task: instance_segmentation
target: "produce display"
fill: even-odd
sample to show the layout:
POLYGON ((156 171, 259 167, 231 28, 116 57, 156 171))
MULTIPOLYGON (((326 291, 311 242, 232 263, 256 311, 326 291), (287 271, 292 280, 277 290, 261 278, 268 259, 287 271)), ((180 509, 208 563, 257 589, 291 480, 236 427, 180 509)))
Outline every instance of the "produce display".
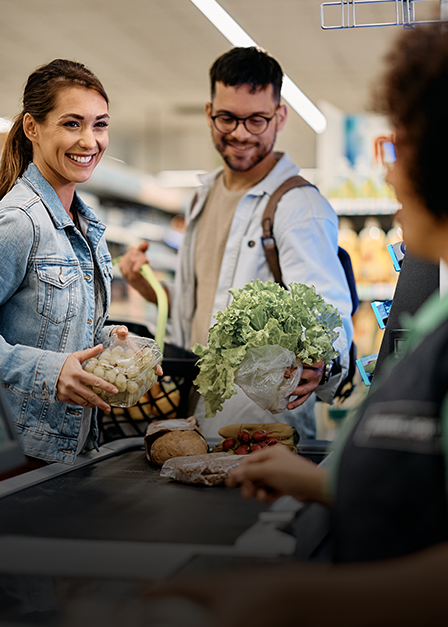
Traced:
POLYGON ((83 367, 85 371, 93 374, 113 384, 118 390, 118 394, 111 394, 98 387, 90 387, 95 393, 112 406, 121 407, 131 407, 150 389, 157 379, 155 368, 162 358, 158 344, 154 340, 129 334, 125 341, 119 340, 117 335, 110 337, 108 341, 104 342, 104 349, 99 355, 84 362, 83 367))
POLYGON ((333 348, 333 344, 339 334, 335 329, 342 326, 342 321, 338 311, 318 294, 313 286, 291 283, 288 290, 275 283, 256 280, 247 284, 241 289, 230 289, 233 299, 229 306, 216 314, 216 324, 209 330, 208 347, 197 344, 193 347, 193 352, 199 356, 198 366, 200 371, 194 383, 204 398, 207 418, 215 416, 217 411, 221 411, 223 402, 236 393, 235 376, 247 353, 252 349, 268 346, 279 346, 291 352, 303 364, 312 365, 313 361, 323 360, 326 364, 338 354, 333 348))
POLYGON ((295 429, 289 425, 282 423, 270 423, 266 424, 250 424, 228 425, 220 429, 219 433, 224 439, 214 448, 214 452, 224 451, 238 455, 246 455, 252 452, 278 444, 284 445, 294 451, 299 440, 299 436, 295 429))

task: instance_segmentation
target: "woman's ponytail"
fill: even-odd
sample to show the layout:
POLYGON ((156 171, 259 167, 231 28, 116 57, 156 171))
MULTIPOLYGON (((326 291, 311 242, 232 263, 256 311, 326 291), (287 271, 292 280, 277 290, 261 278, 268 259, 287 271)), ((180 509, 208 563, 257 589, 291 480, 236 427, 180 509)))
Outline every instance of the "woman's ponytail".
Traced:
POLYGON ((32 145, 25 135, 23 129, 23 112, 16 116, 14 123, 6 138, 2 152, 0 164, 0 200, 8 193, 14 184, 18 177, 22 175, 33 158, 32 145))

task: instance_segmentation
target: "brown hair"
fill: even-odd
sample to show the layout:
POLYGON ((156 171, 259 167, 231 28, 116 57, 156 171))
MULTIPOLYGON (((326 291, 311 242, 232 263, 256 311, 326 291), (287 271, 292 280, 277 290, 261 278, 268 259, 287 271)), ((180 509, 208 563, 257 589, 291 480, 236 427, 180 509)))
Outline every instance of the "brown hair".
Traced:
POLYGON ((56 97, 61 89, 71 86, 79 86, 96 90, 105 100, 108 105, 109 100, 103 86, 97 77, 86 67, 82 63, 61 59, 57 59, 36 69, 29 77, 23 93, 23 109, 16 117, 13 125, 7 136, 4 146, 0 166, 0 200, 10 190, 17 179, 22 175, 33 158, 32 144, 25 135, 23 128, 23 119, 26 112, 32 115, 36 122, 43 123, 50 111, 54 108, 56 97))
POLYGON ((400 144, 407 147, 405 167, 418 195, 432 214, 441 219, 448 217, 445 180, 448 169, 448 152, 446 148, 448 141, 448 33, 444 25, 437 24, 429 26, 420 26, 404 32, 386 58, 387 69, 379 90, 375 95, 374 107, 377 112, 386 114, 397 131, 398 152, 400 144))

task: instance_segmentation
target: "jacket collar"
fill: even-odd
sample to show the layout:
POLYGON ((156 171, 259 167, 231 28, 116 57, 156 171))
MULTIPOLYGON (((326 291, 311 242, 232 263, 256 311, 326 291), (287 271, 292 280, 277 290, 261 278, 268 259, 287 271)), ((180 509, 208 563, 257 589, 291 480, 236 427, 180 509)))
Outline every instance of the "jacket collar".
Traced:
MULTIPOLYGON (((25 181, 39 196, 46 207, 51 218, 58 229, 73 225, 72 221, 67 213, 54 189, 41 173, 34 163, 30 163, 22 177, 25 181)), ((101 224, 94 214, 81 199, 75 190, 73 202, 81 215, 91 222, 101 224)))
MULTIPOLYGON (((260 181, 253 187, 247 190, 247 194, 255 196, 261 196, 266 193, 270 195, 287 179, 299 173, 299 169, 292 161, 286 153, 277 152, 278 161, 272 170, 260 181)), ((199 180, 202 185, 210 189, 213 185, 218 175, 224 170, 222 166, 209 173, 203 175, 199 175, 199 180)))

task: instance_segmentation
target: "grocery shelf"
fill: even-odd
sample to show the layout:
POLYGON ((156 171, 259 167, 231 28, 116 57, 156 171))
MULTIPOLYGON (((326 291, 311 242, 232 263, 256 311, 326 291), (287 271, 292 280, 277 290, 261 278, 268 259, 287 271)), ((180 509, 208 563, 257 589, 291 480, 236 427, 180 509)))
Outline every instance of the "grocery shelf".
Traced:
POLYGON ((390 198, 385 197, 383 198, 330 198, 328 199, 335 212, 339 215, 355 216, 368 215, 394 215, 401 207, 400 203, 390 198))
POLYGON ((387 300, 392 300, 396 286, 396 282, 370 283, 371 284, 357 282, 357 290, 360 301, 387 300))

